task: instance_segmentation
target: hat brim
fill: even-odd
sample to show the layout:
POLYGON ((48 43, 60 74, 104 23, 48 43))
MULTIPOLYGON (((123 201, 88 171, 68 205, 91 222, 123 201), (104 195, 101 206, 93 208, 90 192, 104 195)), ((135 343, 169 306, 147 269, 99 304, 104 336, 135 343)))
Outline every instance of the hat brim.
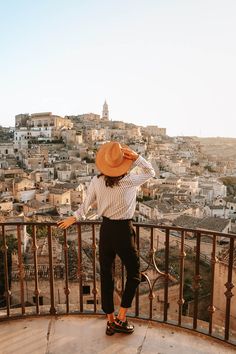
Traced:
MULTIPOLYGON (((123 158, 123 159, 122 163, 118 166, 116 167, 112 167, 107 164, 104 158, 109 143, 104 143, 100 148, 97 153, 95 162, 97 167, 100 172, 107 176, 114 177, 122 176, 124 174, 130 169, 133 163, 133 161, 129 159, 123 158)), ((122 147, 126 147, 124 146, 122 145, 122 147)))

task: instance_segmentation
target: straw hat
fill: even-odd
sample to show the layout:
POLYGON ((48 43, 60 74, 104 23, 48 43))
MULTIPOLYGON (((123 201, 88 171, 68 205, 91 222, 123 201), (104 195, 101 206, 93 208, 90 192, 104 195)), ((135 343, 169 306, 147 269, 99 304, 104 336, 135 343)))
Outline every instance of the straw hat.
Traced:
POLYGON ((107 176, 114 177, 120 176, 126 173, 130 168, 133 162, 132 160, 125 158, 121 149, 123 147, 117 142, 110 142, 103 144, 98 151, 96 157, 96 165, 99 170, 105 175, 107 176))

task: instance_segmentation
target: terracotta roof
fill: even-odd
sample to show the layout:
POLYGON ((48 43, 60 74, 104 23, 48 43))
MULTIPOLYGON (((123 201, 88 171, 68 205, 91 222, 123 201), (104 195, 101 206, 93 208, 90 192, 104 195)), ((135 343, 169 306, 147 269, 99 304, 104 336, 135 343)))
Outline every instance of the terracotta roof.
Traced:
POLYGON ((35 199, 33 199, 29 201, 24 205, 26 205, 33 208, 40 209, 41 207, 44 208, 54 208, 54 206, 52 204, 39 201, 35 199))
POLYGON ((224 230, 230 222, 230 220, 228 219, 219 218, 215 217, 207 217, 203 219, 202 220, 198 225, 197 227, 200 228, 214 231, 223 232, 224 230))
POLYGON ((173 221, 173 225, 174 225, 186 228, 199 229, 204 229, 219 232, 223 232, 224 230, 230 222, 230 220, 217 217, 212 217, 198 218, 186 215, 181 215, 173 221))
POLYGON ((194 229, 196 228, 198 224, 201 219, 199 218, 194 217, 186 215, 182 215, 178 217, 173 221, 173 225, 186 228, 190 228, 194 229))

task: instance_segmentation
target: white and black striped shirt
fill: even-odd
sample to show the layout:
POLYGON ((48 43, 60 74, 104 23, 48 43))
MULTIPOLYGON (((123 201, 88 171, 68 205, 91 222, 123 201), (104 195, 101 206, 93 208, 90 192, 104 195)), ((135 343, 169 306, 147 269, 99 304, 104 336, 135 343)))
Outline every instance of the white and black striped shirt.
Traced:
POLYGON ((84 218, 93 203, 96 201, 97 205, 97 213, 99 217, 104 216, 110 219, 118 220, 123 219, 132 219, 135 211, 137 189, 150 178, 155 176, 155 172, 151 164, 142 157, 140 155, 133 164, 133 167, 138 166, 141 170, 139 174, 133 173, 129 173, 122 178, 119 183, 111 188, 106 186, 104 176, 98 178, 97 176, 93 177, 88 189, 87 195, 84 202, 74 214, 77 220, 84 218))

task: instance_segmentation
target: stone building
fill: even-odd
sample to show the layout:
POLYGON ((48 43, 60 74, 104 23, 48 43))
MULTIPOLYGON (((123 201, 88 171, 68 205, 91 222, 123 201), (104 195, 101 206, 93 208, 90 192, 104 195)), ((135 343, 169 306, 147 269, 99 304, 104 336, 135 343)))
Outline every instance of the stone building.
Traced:
POLYGON ((14 143, 14 147, 18 149, 23 148, 28 148, 28 141, 41 140, 49 140, 60 139, 63 130, 73 129, 73 124, 70 119, 54 115, 50 112, 44 112, 42 113, 27 114, 23 115, 21 114, 15 116, 15 124, 14 143))
POLYGON ((0 145, 0 157, 4 157, 6 158, 12 155, 13 157, 15 153, 14 150, 13 144, 10 142, 1 142, 0 145))
POLYGON ((69 191, 70 193, 71 206, 72 205, 78 205, 84 202, 85 198, 85 188, 84 184, 72 183, 57 183, 54 187, 55 189, 59 189, 65 191, 69 191))
POLYGON ((64 190, 56 188, 51 188, 49 191, 49 203, 55 206, 57 206, 67 204, 71 204, 71 200, 70 191, 66 190, 64 190))
POLYGON ((145 132, 149 134, 149 135, 156 136, 160 135, 161 136, 166 136, 166 128, 161 128, 157 126, 149 125, 144 128, 145 132))

